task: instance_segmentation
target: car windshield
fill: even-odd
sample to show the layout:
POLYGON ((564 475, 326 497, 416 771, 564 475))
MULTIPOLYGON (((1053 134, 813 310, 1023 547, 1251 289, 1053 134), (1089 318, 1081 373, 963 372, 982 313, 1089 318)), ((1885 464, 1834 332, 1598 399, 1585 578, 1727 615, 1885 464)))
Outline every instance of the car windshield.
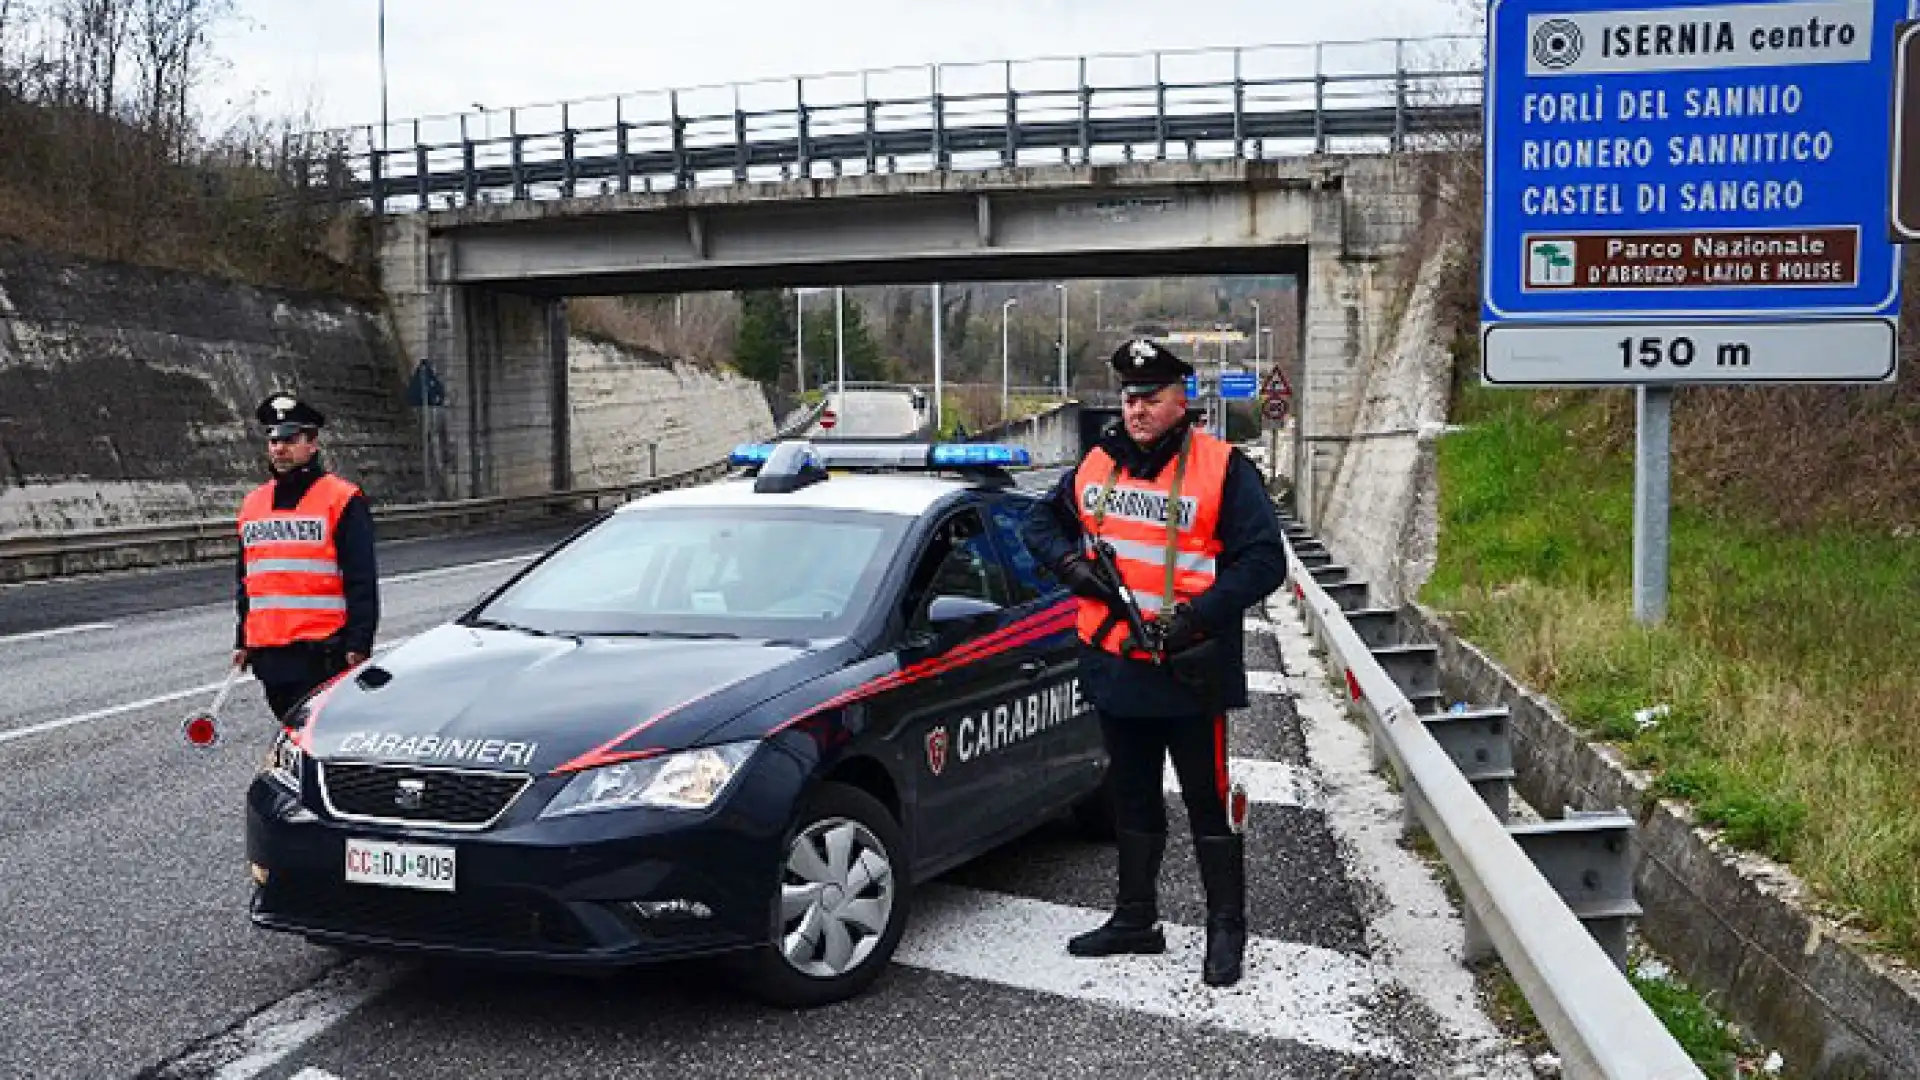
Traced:
POLYGON ((476 611, 473 622, 545 634, 686 637, 823 637, 847 633, 870 602, 909 519, 894 515, 750 508, 669 508, 616 514, 579 536, 476 611))

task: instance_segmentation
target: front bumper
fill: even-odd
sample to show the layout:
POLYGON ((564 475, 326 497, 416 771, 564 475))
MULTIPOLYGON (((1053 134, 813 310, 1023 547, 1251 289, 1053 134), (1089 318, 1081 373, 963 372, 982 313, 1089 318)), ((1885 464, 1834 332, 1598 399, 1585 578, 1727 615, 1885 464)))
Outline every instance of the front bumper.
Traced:
POLYGON ((321 810, 311 766, 303 799, 264 777, 253 782, 247 801, 247 858, 267 874, 250 903, 253 924, 332 945, 547 967, 607 969, 756 948, 770 939, 783 839, 799 789, 797 773, 781 753, 758 753, 715 807, 701 813, 637 810, 587 814, 543 822, 536 815, 565 778, 541 778, 498 824, 480 833, 341 821, 321 810), (445 893, 345 881, 345 851, 348 838, 451 847, 456 851, 456 891, 445 893), (638 905, 685 902, 645 914, 638 905))

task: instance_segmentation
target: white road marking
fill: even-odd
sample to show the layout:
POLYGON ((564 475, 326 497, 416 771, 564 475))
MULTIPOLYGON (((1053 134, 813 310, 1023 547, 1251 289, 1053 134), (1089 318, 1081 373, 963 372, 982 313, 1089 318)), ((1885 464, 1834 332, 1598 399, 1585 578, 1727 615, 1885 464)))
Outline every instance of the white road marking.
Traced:
POLYGON ((1363 893, 1393 900, 1370 910, 1366 920, 1369 951, 1385 971, 1431 1013, 1451 1046, 1454 1074, 1516 1080, 1533 1076, 1533 1071, 1511 1048, 1480 1006, 1473 978, 1464 966, 1464 923, 1431 869, 1400 844, 1405 812, 1402 798, 1372 769, 1366 732, 1346 717, 1347 703, 1329 686, 1323 664, 1307 647, 1307 629, 1288 598, 1268 601, 1284 645, 1299 647, 1287 654, 1293 692, 1329 826, 1341 850, 1346 871, 1363 893))
MULTIPOLYGON (((1299 807, 1317 806, 1310 772, 1283 761, 1232 756, 1229 760, 1230 777, 1245 784, 1250 802, 1254 804, 1299 807)), ((1181 790, 1170 760, 1163 771, 1163 791, 1174 794, 1181 790)))
MULTIPOLYGON (((187 1055, 170 1062, 156 1073, 156 1080, 184 1080, 189 1077, 216 1080, 250 1080, 280 1063, 296 1050, 393 985, 402 969, 393 964, 359 959, 329 972, 316 983, 247 1018, 239 1027, 220 1036, 187 1055)), ((309 1074, 328 1075, 316 1069, 306 1069, 294 1080, 314 1080, 309 1074)))
POLYGON ((529 562, 543 555, 544 551, 481 561, 384 577, 380 580, 382 585, 391 585, 435 578, 476 570, 529 562))
MULTIPOLYGON (((222 680, 85 713, 43 722, 25 727, 0 731, 0 746, 13 741, 81 724, 107 719, 140 710, 214 692, 220 688, 222 680)), ((375 656, 407 642, 413 635, 375 646, 375 656)), ((237 686, 258 682, 252 675, 245 675, 235 682, 237 686)))
POLYGON ((1388 986, 1381 971, 1367 959, 1340 952, 1267 938, 1249 937, 1242 982, 1220 991, 1204 986, 1199 977, 1205 930, 1165 923, 1168 953, 1078 961, 1063 952, 1067 937, 1101 924, 1107 912, 944 885, 933 885, 916 892, 915 917, 894 958, 912 967, 1111 1006, 1187 1022, 1346 1053, 1400 1060, 1401 1049, 1370 1022, 1370 1000, 1388 986))
POLYGON ((335 1074, 316 1068, 308 1067, 295 1074, 289 1080, 344 1080, 335 1074))
POLYGON ((1267 693, 1284 694, 1293 692, 1288 682, 1289 678, 1287 672, 1259 670, 1249 670, 1247 674, 1249 691, 1256 693, 1267 693))
MULTIPOLYGON (((215 681, 206 684, 85 713, 0 732, 0 744, 76 725, 100 720, 147 708, 217 691, 223 682, 215 681)), ((257 681, 249 676, 242 679, 241 683, 257 681)))
POLYGON ((96 622, 0 636, 0 645, 58 637, 81 633, 113 629, 117 624, 106 622, 96 622))

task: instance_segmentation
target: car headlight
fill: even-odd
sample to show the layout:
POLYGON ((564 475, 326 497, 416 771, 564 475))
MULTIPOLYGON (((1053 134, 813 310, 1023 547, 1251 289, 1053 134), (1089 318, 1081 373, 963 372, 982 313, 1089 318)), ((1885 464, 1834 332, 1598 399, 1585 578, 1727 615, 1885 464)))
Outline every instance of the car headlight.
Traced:
POLYGON ((269 751, 263 767, 264 774, 297 794, 300 790, 300 776, 303 753, 288 731, 283 728, 276 737, 269 751))
POLYGON ((755 740, 684 751, 655 758, 584 770, 565 786, 540 815, 546 818, 578 813, 641 807, 691 810, 704 809, 717 799, 760 742, 755 740))

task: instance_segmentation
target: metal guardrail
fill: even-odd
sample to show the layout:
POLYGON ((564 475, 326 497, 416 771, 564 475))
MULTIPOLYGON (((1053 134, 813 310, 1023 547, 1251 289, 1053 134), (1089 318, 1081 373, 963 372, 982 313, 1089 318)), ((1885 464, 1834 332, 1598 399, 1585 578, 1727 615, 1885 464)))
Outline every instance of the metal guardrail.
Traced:
MULTIPOLYGON (((1377 764, 1390 761, 1407 796, 1408 812, 1436 844, 1467 900, 1469 952, 1478 938, 1498 952, 1563 1061, 1564 1074, 1574 1080, 1705 1080, 1703 1074, 1630 984, 1606 949, 1496 812, 1488 791, 1475 785, 1426 724, 1446 717, 1423 716, 1377 654, 1394 651, 1363 639, 1348 611, 1364 607, 1365 583, 1345 579, 1344 568, 1329 565, 1324 550, 1311 563, 1301 555, 1303 529, 1294 524, 1287 539, 1289 575, 1301 610, 1332 664, 1344 671, 1351 696, 1365 713, 1377 764)), ((1502 811, 1506 794, 1503 780, 1495 786, 1502 811)), ((1392 617, 1392 612, 1369 610, 1368 615, 1392 617)))
MULTIPOLYGON (((233 518, 226 518, 111 528, 57 535, 0 540, 0 581, 65 576, 79 569, 97 569, 96 558, 115 551, 129 554, 124 565, 142 566, 165 562, 202 561, 231 553, 237 538, 233 518)), ((509 520, 537 513, 599 511, 605 503, 624 503, 639 495, 703 483, 724 474, 727 467, 724 461, 669 475, 625 484, 519 496, 500 496, 442 502, 374 507, 375 524, 409 526, 424 533, 491 519, 509 520)))
POLYGON ((438 198, 447 207, 593 194, 677 189, 757 180, 976 168, 1057 162, 1091 164, 1150 158, 1241 159, 1366 148, 1398 151, 1426 133, 1478 126, 1482 43, 1476 36, 1445 36, 1063 57, 833 73, 448 114, 300 135, 281 151, 290 180, 308 199, 363 202, 384 214, 396 198, 424 211, 438 198))
MULTIPOLYGON (((110 552, 130 553, 127 564, 141 566, 164 562, 200 561, 230 554, 235 536, 234 519, 224 518, 89 530, 58 535, 0 539, 0 582, 67 575, 76 561, 93 570, 92 558, 110 552)), ((677 473, 628 483, 546 493, 374 507, 375 524, 400 525, 425 532, 492 518, 508 518, 529 513, 587 509, 596 514, 606 502, 624 503, 639 495, 703 483, 723 475, 729 467, 724 459, 677 473)), ((776 439, 802 432, 817 419, 825 403, 815 403, 773 434, 776 439)))

